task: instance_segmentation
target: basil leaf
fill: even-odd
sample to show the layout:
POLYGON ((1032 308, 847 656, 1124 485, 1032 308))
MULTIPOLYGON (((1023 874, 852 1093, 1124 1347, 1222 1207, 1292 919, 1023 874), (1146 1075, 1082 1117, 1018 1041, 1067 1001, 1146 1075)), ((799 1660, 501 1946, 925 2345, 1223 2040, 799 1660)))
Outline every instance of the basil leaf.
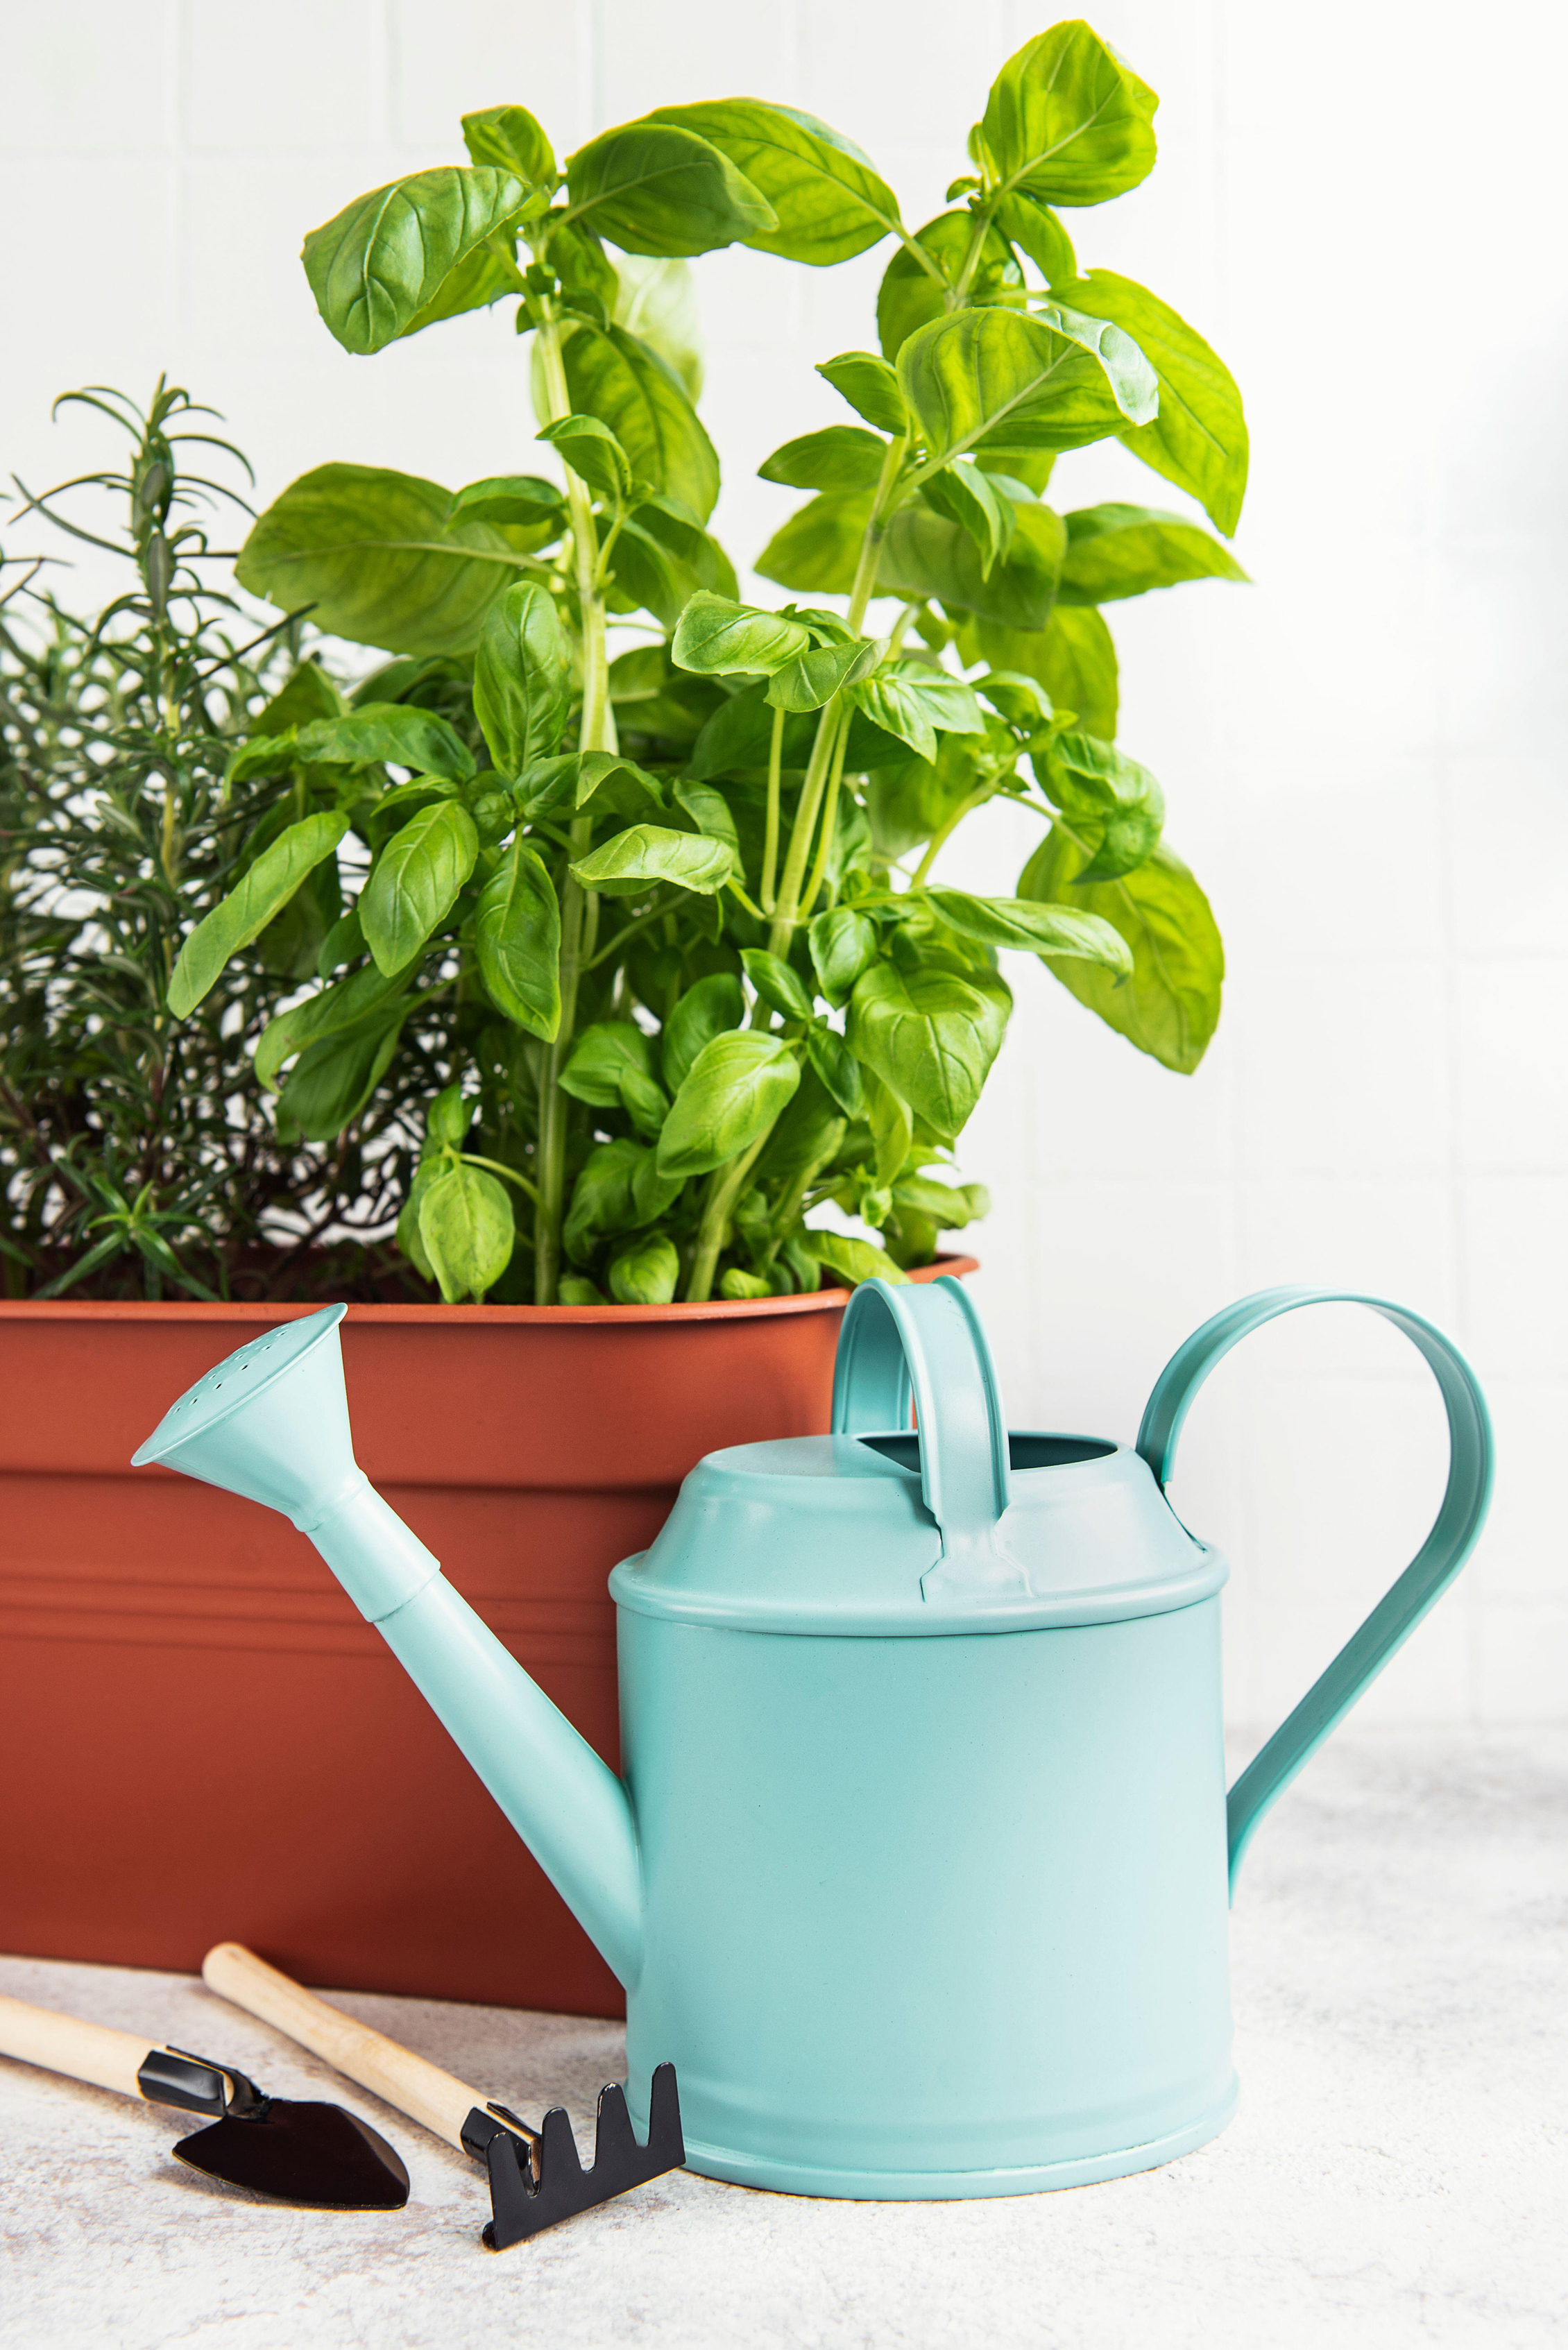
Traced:
MULTIPOLYGON (((524 293, 526 284, 515 260, 514 232, 510 227, 462 255, 440 281, 431 299, 420 307, 400 330, 400 337, 410 337, 436 323, 524 293)), ((534 213, 536 200, 530 200, 526 213, 534 213)))
POLYGON ((985 745, 974 737, 945 734, 940 738, 934 761, 906 758, 870 771, 867 803, 877 853, 890 861, 940 830, 981 783, 985 745))
POLYGON ((457 1303, 466 1295, 477 1304, 508 1267, 515 1237, 513 1208, 506 1186, 490 1172, 462 1162, 432 1179, 421 1192, 418 1215, 420 1237, 446 1303, 457 1303))
POLYGON ((212 910, 185 939, 171 976, 167 1000, 172 1017, 183 1020, 200 1003, 234 955, 254 941, 315 868, 333 854, 348 829, 348 816, 321 811, 288 827, 250 866, 238 884, 212 910))
POLYGON ((476 775, 475 758, 455 729, 439 715, 409 704, 361 703, 349 712, 298 727, 294 740, 294 756, 298 763, 315 764, 366 764, 385 762, 406 766, 419 775, 429 775, 462 783, 476 775))
POLYGON ((693 277, 685 259, 641 256, 623 254, 616 268, 617 286, 611 307, 611 323, 624 328, 649 348, 677 377, 691 401, 697 402, 702 390, 704 368, 693 277))
POLYGON ((780 484, 836 492, 874 490, 879 479, 888 444, 881 437, 857 427, 834 426, 789 441, 775 451, 758 470, 760 479, 780 484))
POLYGON ((1199 499, 1218 528, 1229 537, 1240 519, 1249 469, 1249 438, 1241 395, 1230 371, 1200 335, 1152 292, 1112 271, 1096 269, 1052 286, 1055 296, 1082 314, 1111 320, 1135 339, 1156 372, 1160 400, 1157 417, 1124 435, 1126 445, 1147 465, 1199 499))
MULTIPOLYGON (((994 216, 995 226, 1002 236, 1034 262, 1053 291, 1077 277, 1077 265, 1071 240, 1060 219, 1042 201, 1022 191, 1016 191, 1001 201, 994 216)), ((1085 307, 1095 315, 1103 315, 1090 304, 1085 307)), ((1137 340, 1137 330, 1128 328, 1137 340)))
POLYGON ((653 1165, 653 1153, 645 1146, 627 1137, 593 1149, 576 1179, 563 1229, 563 1243, 568 1256, 578 1264, 589 1261, 601 1236, 630 1228, 649 1219, 642 1212, 635 1196, 635 1181, 641 1168, 653 1165))
POLYGON ((1151 121, 1159 99, 1084 22, 1070 19, 1036 36, 1004 64, 990 92, 979 131, 1005 192, 1016 188, 1050 203, 1078 207, 1105 202, 1137 185, 1155 165, 1157 148, 1151 121))
POLYGON ((861 976, 851 998, 847 1036, 850 1050, 902 1097, 936 1134, 950 1141, 958 1135, 974 1107, 1005 1032, 1012 995, 994 974, 960 975, 938 969, 917 969, 906 973, 890 962, 879 961, 861 976))
POLYGON ((670 658, 680 668, 702 674, 769 676, 812 648, 809 631, 798 622, 703 591, 692 597, 682 614, 670 648, 670 658))
POLYGON ((400 654, 461 655, 473 650, 489 605, 515 579, 520 562, 499 529, 485 522, 449 519, 451 494, 436 484, 384 469, 332 463, 299 478, 257 519, 240 553, 235 574, 242 587, 291 611, 309 604, 313 624, 325 631, 400 654))
POLYGON ((690 128, 721 150, 768 202, 775 216, 773 226, 750 233, 743 241, 754 248, 815 266, 847 260, 900 225, 897 198, 857 148, 810 115, 753 99, 728 99, 656 109, 651 119, 690 128))
POLYGON ((409 982, 404 978, 389 978, 371 965, 271 1019, 255 1046, 253 1062, 259 1084, 271 1088, 284 1062, 312 1045, 358 1026, 363 1021, 380 1012, 391 998, 402 993, 409 982))
POLYGON ((1136 869, 1152 852, 1160 836, 1165 812, 1162 789, 1151 773, 1107 743, 1082 732, 1064 731, 1033 759, 1035 773, 1047 797, 1061 810, 1080 837, 1087 831, 1097 842, 1092 860, 1082 868, 1077 878, 1082 882, 1112 879, 1136 869))
POLYGON ((401 971, 421 951, 431 935, 445 920, 476 861, 479 843, 472 817, 458 802, 442 801, 418 813, 393 836, 375 862, 358 903, 366 941, 378 969, 389 976, 401 971))
POLYGON ((709 717, 729 702, 725 692, 675 670, 669 660, 667 647, 663 643, 641 646, 613 659, 608 667, 608 689, 621 736, 648 736, 674 749, 693 744, 709 717))
POLYGON ((664 805, 664 789, 660 777, 618 753, 591 752, 575 754, 576 779, 574 805, 580 809, 595 802, 595 816, 616 813, 637 817, 664 805))
POLYGON ((597 495, 616 504, 625 501, 630 494, 632 473, 629 460, 614 432, 595 416, 572 414, 545 425, 535 437, 556 448, 567 467, 597 495))
POLYGON ((517 526, 534 532, 544 527, 554 536, 565 525, 566 511, 563 492, 557 484, 535 475, 511 475, 485 478, 466 486, 452 497, 448 514, 451 520, 474 520, 517 526))
POLYGON ((794 1094, 801 1077, 797 1061, 782 1039, 754 1031, 737 1031, 716 1037, 701 1049, 683 1079, 659 1141, 659 1171, 668 1177, 705 1173, 740 1155, 765 1131, 794 1094))
POLYGON ((1132 977, 1117 985, 1107 972, 1083 961, 1045 959, 1054 976, 1108 1025, 1168 1068, 1188 1075, 1199 1066, 1219 1020, 1224 969, 1223 948, 1207 899, 1189 868, 1162 844, 1137 871, 1114 880, 1085 883, 1078 879, 1085 862, 1083 848, 1058 827, 1041 844, 1019 878, 1019 895, 1043 904, 1060 905, 1097 914, 1121 932, 1133 956, 1132 977))
POLYGON ((1062 568, 1059 597, 1064 605, 1099 605, 1192 579, 1213 577, 1246 582, 1248 576, 1229 551, 1201 529, 1179 516, 1134 505, 1106 504, 1065 515, 1068 545, 1062 568))
POLYGON ((685 779, 676 782, 672 793, 679 806, 690 816, 699 833, 726 845, 732 852, 734 871, 739 875, 742 863, 738 827, 723 794, 706 783, 685 779))
POLYGON ((868 675, 876 667, 880 650, 875 640, 853 638, 847 642, 819 645, 788 663, 772 677, 764 697, 769 705, 798 715, 821 708, 838 690, 868 675))
POLYGON ((875 1154, 874 1171, 878 1184, 890 1185, 907 1161, 912 1143, 912 1122, 909 1108, 898 1094, 867 1069, 864 1081, 867 1097, 867 1118, 873 1139, 875 1154))
POLYGON ((566 160, 566 172, 570 204, 567 216, 633 254, 659 255, 697 255, 772 231, 777 225, 774 211, 749 179, 705 138, 658 118, 648 118, 602 133, 566 160))
MULTIPOLYGON (((1051 613, 1065 545, 1065 532, 1060 517, 1044 505, 1018 508, 1010 548, 1002 559, 988 562, 970 529, 918 504, 896 511, 889 523, 878 563, 877 588, 912 600, 929 599, 960 610, 972 610, 1002 625, 1027 629, 1044 628, 1051 613)), ((936 475, 928 488, 950 478, 946 473, 936 475)))
POLYGON ((992 478, 972 461, 956 461, 929 478, 921 486, 921 496, 929 505, 961 527, 973 542, 981 558, 981 579, 989 579, 992 565, 1009 550, 1015 529, 1013 504, 995 485, 992 478))
POLYGON ((978 619, 961 630, 958 651, 967 667, 981 660, 1037 680, 1058 712, 1075 714, 1086 731, 1108 742, 1116 734, 1118 712, 1118 673, 1115 646, 1104 619, 1092 608, 1057 605, 1045 629, 1035 632, 1013 631, 978 619))
POLYGON ((322 318, 344 348, 359 355, 371 354, 409 330, 418 313, 432 303, 450 273, 497 233, 513 226, 529 208, 533 192, 514 172, 492 166, 439 166, 364 194, 305 239, 301 258, 322 318))
POLYGON ((319 719, 340 716, 348 706, 335 681, 326 674, 313 655, 300 661, 277 694, 248 723, 253 737, 277 736, 319 719))
POLYGON ((638 479, 656 494, 678 502, 695 522, 706 524, 718 496, 720 474, 717 454, 679 380, 650 348, 621 327, 600 328, 580 320, 563 335, 563 360, 573 411, 597 417, 613 432, 638 479))
POLYGON ((332 1141, 361 1113, 390 1064, 400 1040, 403 1014, 395 1014, 383 1024, 371 1020, 343 1035, 321 1039, 303 1050, 277 1098, 274 1115, 280 1136, 293 1131, 309 1141, 332 1141))
POLYGON ((858 1066, 842 1035, 826 1023, 817 1021, 808 1028, 805 1041, 809 1062, 826 1088, 849 1118, 864 1115, 865 1094, 858 1066))
MULTIPOLYGON (((765 701, 765 687, 760 682, 727 698, 704 724, 688 758, 687 777, 693 782, 736 771, 767 771, 774 716, 765 701)), ((809 757, 816 723, 808 714, 786 718, 784 730, 783 765, 787 769, 805 769, 809 757)))
POLYGON ((481 892, 475 913, 474 945, 481 975, 492 1001, 509 1020, 548 1043, 558 1034, 561 1011, 559 983, 560 922, 558 902, 551 878, 537 852, 525 842, 514 839, 503 853, 499 864, 481 892))
POLYGON ((876 725, 907 743, 921 756, 929 759, 935 756, 937 731, 981 733, 985 723, 971 690, 965 682, 927 663, 911 660, 893 661, 862 682, 847 689, 851 700, 876 725))
POLYGON ((439 1163, 427 1159, 418 1165, 398 1218, 394 1237, 396 1246, 409 1260, 422 1278, 434 1284, 436 1276, 420 1235, 418 1219, 423 1193, 440 1171, 439 1163))
POLYGON ((581 887, 611 895, 630 895, 664 881, 699 895, 712 895, 723 887, 734 868, 732 853, 725 843, 645 824, 622 831, 569 868, 581 887))
POLYGON ((472 1126, 477 1105, 473 1098, 464 1096, 459 1083, 443 1087, 431 1102, 426 1118, 426 1144, 460 1146, 466 1138, 472 1126))
POLYGON ((867 422, 885 432, 900 436, 909 433, 910 420, 898 376, 886 359, 863 351, 849 351, 817 365, 816 369, 867 422))
POLYGON ((782 958, 763 949, 746 949, 742 951, 742 962, 748 979, 761 1000, 787 1019, 809 1021, 813 1015, 813 1001, 800 978, 782 958))
POLYGON ((493 605, 486 619, 475 664, 472 703, 497 771, 504 778, 517 779, 532 763, 557 754, 566 723, 571 689, 570 653, 552 599, 545 588, 526 581, 511 588, 493 605))
POLYGON ((612 1297, 624 1304, 666 1304, 674 1299, 680 1269, 679 1253, 673 1243, 663 1233, 652 1233, 633 1242, 610 1261, 607 1278, 612 1297))
POLYGON ((931 888, 925 893, 943 920, 961 934, 992 947, 1016 949, 1046 955, 1084 957, 1124 975, 1132 972, 1132 958, 1123 937, 1109 922, 1075 908, 1044 907, 1024 899, 982 899, 947 888, 931 888))
MULTIPOLYGON (((917 233, 915 244, 928 255, 936 274, 902 245, 893 256, 883 277, 877 302, 878 335, 884 357, 893 362, 909 334, 948 311, 948 293, 956 286, 968 261, 975 223, 967 209, 940 214, 917 233)), ((981 307, 1001 305, 1022 308, 1026 299, 1023 275, 1003 235, 989 224, 965 298, 965 307, 981 307)))
POLYGON ((328 931, 317 956, 317 975, 324 981, 346 962, 357 961, 367 951, 356 905, 340 916, 328 931))
POLYGON ((872 502, 870 494, 833 494, 817 496, 788 520, 767 544, 754 565, 759 575, 793 589, 847 595, 851 592, 872 502))
POLYGON ((1075 448, 1147 421, 1157 411, 1158 393, 1153 371, 1130 338, 1116 327, 1048 307, 1037 317, 1001 309, 965 309, 934 320, 910 337, 899 352, 898 375, 906 398, 924 428, 931 455, 941 459, 978 448, 997 453, 1075 448))
POLYGON ((625 1021, 595 1022, 580 1035, 560 1075, 561 1088, 579 1100, 599 1107, 617 1107, 621 1105, 623 1079, 628 1076, 651 1081, 653 1071, 653 1042, 636 1024, 625 1021))
POLYGON ((799 1087, 780 1117, 753 1170, 758 1183, 804 1191, 820 1170, 836 1158, 846 1132, 846 1119, 810 1066, 802 1072, 799 1087))
POLYGON ((717 1035, 739 1028, 746 1012, 740 981, 732 972, 711 973, 695 983, 678 1000, 663 1025, 661 1039, 661 1068, 665 1086, 676 1095, 701 1049, 717 1035))
POLYGON ((909 1276, 885 1250, 867 1241, 829 1232, 809 1231, 804 1236, 805 1245, 816 1259, 839 1276, 842 1283, 852 1288, 866 1280, 879 1278, 892 1284, 908 1283, 909 1276))
POLYGON ((524 107, 513 105, 483 109, 461 117, 461 128, 472 162, 508 169, 530 183, 553 186, 556 177, 556 161, 549 140, 536 119, 524 107))
POLYGON ((895 1208, 909 1211, 927 1219, 940 1231, 961 1230, 968 1222, 984 1218, 990 1211, 990 1196, 983 1185, 950 1186, 935 1181, 917 1172, 904 1177, 895 1183, 892 1195, 895 1208))
POLYGON ((877 954, 877 931, 869 918, 850 906, 836 906, 815 917, 807 931, 809 950, 824 996, 836 1009, 846 1002, 857 980, 877 954))

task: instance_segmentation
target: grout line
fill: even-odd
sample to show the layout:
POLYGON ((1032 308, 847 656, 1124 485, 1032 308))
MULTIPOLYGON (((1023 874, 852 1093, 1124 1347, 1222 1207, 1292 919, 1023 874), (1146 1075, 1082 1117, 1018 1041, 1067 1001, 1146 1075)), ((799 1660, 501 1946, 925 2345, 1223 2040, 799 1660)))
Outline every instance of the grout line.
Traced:
POLYGON ((186 281, 188 263, 186 223, 190 208, 190 126, 187 120, 190 88, 189 49, 189 0, 167 0, 166 23, 168 31, 171 82, 170 103, 164 130, 171 320, 175 337, 182 340, 191 326, 186 281))
POLYGON ((585 115, 581 138, 589 139, 605 124, 602 65, 603 40, 600 0, 578 0, 578 78, 579 98, 585 115))
POLYGON ((382 0, 373 17, 372 111, 376 137, 389 146, 400 142, 400 124, 397 120, 397 76, 398 35, 394 0, 382 0))

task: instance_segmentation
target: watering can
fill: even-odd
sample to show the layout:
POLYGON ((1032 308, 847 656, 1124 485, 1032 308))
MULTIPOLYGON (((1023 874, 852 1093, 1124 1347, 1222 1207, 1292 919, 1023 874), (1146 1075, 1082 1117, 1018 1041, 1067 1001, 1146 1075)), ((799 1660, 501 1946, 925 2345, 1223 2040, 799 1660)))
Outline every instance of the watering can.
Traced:
POLYGON ((1437 1376, 1450 1429, 1449 1478, 1435 1525, 1417 1558, 1227 1794, 1223 1772, 1219 1599, 1226 1562, 1180 1523, 1163 1493, 1185 1414, 1208 1371, 1238 1340, 1278 1314, 1345 1292, 1275 1288, 1229 1307, 1186 1341, 1157 1382, 1135 1448, 1080 1436, 1009 1431, 982 1326, 966 1292, 950 1277, 923 1285, 862 1284, 845 1311, 830 1435, 728 1448, 699 1461, 651 1548, 615 1568, 624 1778, 615 1774, 511 1658, 354 1463, 337 1330, 342 1305, 275 1328, 228 1357, 181 1399, 137 1455, 271 1505, 304 1532, 414 1679, 627 1989, 631 2114, 647 2129, 647 2081, 662 2062, 677 2066, 689 2168, 722 2179, 821 2196, 896 2199, 992 2196, 1083 2184, 1150 2168, 1209 2140, 1234 2109, 1227 1962, 1227 1883, 1262 1815, 1458 1572, 1486 1515, 1492 1447, 1482 1394, 1453 1346, 1417 1315, 1362 1296, 1413 1342, 1437 1376))

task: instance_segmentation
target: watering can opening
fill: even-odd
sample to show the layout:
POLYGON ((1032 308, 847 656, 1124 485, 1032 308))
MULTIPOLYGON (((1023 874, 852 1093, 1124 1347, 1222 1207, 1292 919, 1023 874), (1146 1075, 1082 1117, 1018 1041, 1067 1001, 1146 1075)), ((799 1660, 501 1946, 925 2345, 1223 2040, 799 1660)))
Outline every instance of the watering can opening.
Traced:
MULTIPOLYGON (((1113 1440, 1033 1431, 1009 1430, 1007 1438, 1010 1468, 1014 1471, 1056 1468, 1106 1459, 1120 1449, 1113 1440)), ((919 1473, 921 1468, 920 1437, 916 1430, 903 1433, 859 1436, 858 1441, 903 1468, 919 1473)))

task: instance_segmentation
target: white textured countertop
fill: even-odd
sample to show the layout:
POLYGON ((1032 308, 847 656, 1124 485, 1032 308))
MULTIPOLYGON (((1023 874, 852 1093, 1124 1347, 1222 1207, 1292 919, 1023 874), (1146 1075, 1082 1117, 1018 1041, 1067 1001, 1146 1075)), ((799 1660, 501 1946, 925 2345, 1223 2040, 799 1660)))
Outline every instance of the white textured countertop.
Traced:
MULTIPOLYGON (((1160 2171, 1077 2190, 996 2202, 877 2205, 799 2200, 675 2174, 496 2258, 478 2245, 488 2199, 478 2169, 186 1978, 26 1960, 0 1960, 0 1991, 234 2058, 279 2094, 337 2097, 382 2127, 406 2158, 413 2192, 402 2214, 333 2216, 254 2204, 171 2161, 179 2117, 0 2061, 0 2342, 8 2350, 443 2350, 481 2339, 541 2345, 798 2345, 814 2350, 1021 2344, 1074 2350, 1279 2350, 1279 2345, 1530 2345, 1561 2340, 1568 2306, 1568 1734, 1469 1741, 1341 1736, 1283 1801, 1249 1856, 1232 1933, 1241 2110, 1219 2140, 1160 2171)), ((344 1993, 341 2003, 462 2075, 495 2086, 529 2117, 557 2102, 587 2126, 598 2086, 621 2065, 617 2028, 575 2019, 344 1993)))

